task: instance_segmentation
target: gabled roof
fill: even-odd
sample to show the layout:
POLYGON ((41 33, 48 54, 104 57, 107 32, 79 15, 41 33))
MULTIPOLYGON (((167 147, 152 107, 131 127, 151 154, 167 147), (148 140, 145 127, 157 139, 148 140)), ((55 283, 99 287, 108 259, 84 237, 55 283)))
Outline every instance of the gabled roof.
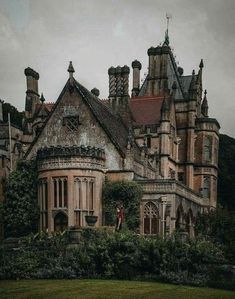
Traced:
MULTIPOLYGON (((111 109, 102 103, 103 101, 99 100, 96 96, 89 91, 79 83, 75 80, 75 86, 79 93, 87 103, 91 109, 96 118, 111 140, 114 144, 119 150, 123 156, 126 154, 126 149, 129 131, 122 122, 121 118, 114 114, 111 109)), ((139 154, 139 147, 134 143, 134 150, 135 154, 139 154)))
MULTIPOLYGON (((74 78, 73 80, 74 86, 77 91, 82 98, 89 107, 91 111, 106 133, 121 155, 125 157, 126 152, 127 148, 128 134, 128 128, 126 128, 120 117, 113 114, 112 110, 104 104, 93 94, 78 82, 74 78)), ((28 150, 26 154, 26 158, 30 152, 33 146, 37 141, 48 121, 52 115, 61 99, 63 95, 70 85, 70 80, 68 80, 57 101, 53 106, 52 110, 47 119, 43 125, 42 129, 33 141, 28 150)), ((140 153, 140 149, 134 141, 134 155, 139 157, 140 153)))
POLYGON ((141 97, 131 98, 130 102, 130 106, 132 114, 136 124, 139 125, 146 125, 157 124, 160 122, 161 114, 161 109, 164 98, 163 96, 158 96, 160 97, 141 97))
MULTIPOLYGON (((181 85, 183 89, 184 95, 186 95, 186 97, 187 97, 189 90, 190 84, 192 80, 192 75, 188 75, 186 76, 181 76, 180 79, 181 85)), ((195 81, 197 80, 197 76, 195 73, 195 81)))

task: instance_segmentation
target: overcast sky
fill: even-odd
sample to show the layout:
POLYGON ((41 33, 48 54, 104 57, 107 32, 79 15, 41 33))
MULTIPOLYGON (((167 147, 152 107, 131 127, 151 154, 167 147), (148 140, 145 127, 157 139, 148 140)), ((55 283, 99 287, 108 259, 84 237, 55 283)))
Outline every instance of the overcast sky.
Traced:
POLYGON ((173 16, 169 28, 170 44, 173 49, 180 66, 184 68, 184 74, 190 74, 194 68, 197 72, 200 59, 204 58, 203 87, 208 90, 209 115, 218 119, 221 125, 221 132, 235 137, 235 98, 234 94, 235 78, 235 0, 122 0, 0 0, 0 98, 15 105, 20 111, 24 109, 26 85, 24 73, 24 69, 29 66, 36 70, 40 74, 39 91, 43 92, 47 101, 55 101, 63 88, 68 77, 67 68, 71 59, 75 70, 75 78, 89 89, 96 87, 101 90, 101 98, 108 98, 108 79, 107 70, 111 65, 115 66, 126 64, 130 66, 134 59, 141 60, 143 67, 141 74, 142 78, 147 70, 147 49, 151 46, 156 46, 164 40, 164 34, 166 27, 166 11, 173 16))

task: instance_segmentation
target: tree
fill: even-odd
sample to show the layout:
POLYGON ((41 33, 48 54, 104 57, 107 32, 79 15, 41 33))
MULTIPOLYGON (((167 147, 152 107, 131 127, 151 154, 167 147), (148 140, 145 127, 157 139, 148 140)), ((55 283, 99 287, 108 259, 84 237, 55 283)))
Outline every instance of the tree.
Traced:
POLYGON ((214 211, 210 211, 209 213, 200 215, 197 220, 195 227, 196 234, 200 234, 210 239, 215 242, 223 245, 225 249, 226 256, 230 261, 235 262, 235 213, 219 207, 214 211))
POLYGON ((229 209, 235 211, 235 174, 234 170, 235 166, 235 139, 228 136, 220 134, 219 145, 219 160, 218 183, 218 202, 229 209))
POLYGON ((104 187, 103 196, 104 205, 105 225, 114 225, 115 221, 116 213, 115 207, 119 204, 123 205, 125 212, 125 223, 128 229, 135 230, 139 228, 140 201, 142 197, 142 189, 140 185, 136 182, 122 181, 115 182, 107 182, 104 187))
POLYGON ((4 231, 5 237, 18 237, 26 235, 32 232, 36 232, 39 218, 39 210, 37 202, 37 178, 36 165, 35 161, 24 161, 18 161, 17 169, 10 174, 6 182, 4 195, 5 199, 3 203, 3 211, 4 231))
POLYGON ((22 128, 22 121, 24 113, 23 112, 19 112, 14 106, 8 103, 3 102, 3 106, 2 104, 3 110, 3 121, 6 122, 8 121, 8 113, 10 113, 11 119, 11 123, 15 125, 20 128, 22 128))

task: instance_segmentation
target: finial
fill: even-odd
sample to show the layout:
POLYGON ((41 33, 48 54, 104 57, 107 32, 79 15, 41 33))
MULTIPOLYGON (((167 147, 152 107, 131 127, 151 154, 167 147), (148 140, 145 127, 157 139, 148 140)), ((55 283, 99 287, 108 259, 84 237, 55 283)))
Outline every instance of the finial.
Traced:
POLYGON ((199 68, 203 68, 204 66, 203 59, 201 59, 199 66, 199 68))
POLYGON ((70 78, 73 77, 73 73, 75 72, 73 65, 72 66, 72 61, 70 61, 69 66, 67 71, 69 72, 70 78))
POLYGON ((204 96, 201 107, 201 111, 205 117, 208 117, 208 106, 207 95, 206 97, 207 93, 207 90, 204 91, 204 96))
POLYGON ((169 28, 169 20, 173 17, 168 13, 166 13, 167 24, 167 28, 165 32, 165 38, 164 45, 170 46, 169 45, 169 36, 168 32, 169 28))
POLYGON ((40 100, 43 104, 45 101, 45 99, 42 92, 41 95, 40 100))
POLYGON ((99 89, 95 88, 94 87, 91 91, 91 93, 95 95, 97 97, 99 97, 100 93, 99 89))

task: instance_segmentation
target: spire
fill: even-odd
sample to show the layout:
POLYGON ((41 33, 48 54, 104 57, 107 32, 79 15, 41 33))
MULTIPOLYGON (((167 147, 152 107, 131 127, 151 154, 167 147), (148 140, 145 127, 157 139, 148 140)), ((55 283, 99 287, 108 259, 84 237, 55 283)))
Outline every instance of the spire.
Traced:
POLYGON ((169 46, 169 42, 170 44, 169 40, 169 36, 168 32, 169 28, 169 20, 173 17, 171 15, 167 13, 166 15, 167 23, 167 28, 165 32, 165 38, 163 46, 164 45, 169 46))
POLYGON ((45 99, 42 92, 41 95, 40 100, 42 104, 45 102, 45 99))
POLYGON ((73 73, 75 72, 74 68, 72 64, 72 61, 70 61, 69 66, 67 70, 69 73, 69 77, 72 78, 73 77, 73 73))
MULTIPOLYGON (((199 65, 199 69, 197 79, 197 85, 198 83, 201 87, 202 85, 202 70, 204 66, 203 60, 202 58, 199 65)), ((202 87, 201 88, 202 90, 202 87)))
POLYGON ((199 67, 201 70, 204 66, 203 59, 201 59, 199 66, 199 67))
POLYGON ((190 99, 195 99, 196 95, 196 85, 195 74, 195 70, 193 70, 192 73, 192 77, 189 88, 189 95, 190 99))
POLYGON ((208 117, 208 105, 207 96, 207 92, 205 89, 204 93, 204 97, 202 102, 201 109, 202 114, 206 117, 208 117))

